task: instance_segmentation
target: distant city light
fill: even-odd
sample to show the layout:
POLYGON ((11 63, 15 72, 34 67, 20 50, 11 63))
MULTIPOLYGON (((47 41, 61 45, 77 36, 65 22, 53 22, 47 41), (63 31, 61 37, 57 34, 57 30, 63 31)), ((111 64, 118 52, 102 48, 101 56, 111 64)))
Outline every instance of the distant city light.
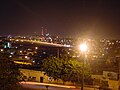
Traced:
POLYGON ((20 41, 18 39, 15 41, 20 41))
POLYGON ((3 52, 5 50, 1 49, 0 51, 3 52))
POLYGON ((20 50, 20 53, 22 53, 22 50, 20 50))
POLYGON ((28 57, 29 56, 25 56, 26 60, 28 57))
POLYGON ((9 53, 13 55, 14 53, 13 52, 9 53))
POLYGON ((35 47, 36 51, 38 48, 39 47, 35 47))
POLYGON ((12 56, 13 55, 8 56, 11 58, 12 56))

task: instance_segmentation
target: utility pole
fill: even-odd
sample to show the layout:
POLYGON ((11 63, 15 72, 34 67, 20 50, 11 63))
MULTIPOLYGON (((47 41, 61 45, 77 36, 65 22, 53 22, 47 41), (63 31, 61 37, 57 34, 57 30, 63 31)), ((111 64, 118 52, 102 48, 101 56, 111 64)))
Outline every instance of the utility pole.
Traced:
POLYGON ((118 81, 119 79, 118 84, 118 90, 120 90, 120 58, 118 58, 118 81))
POLYGON ((59 58, 59 48, 57 48, 57 58, 59 58))

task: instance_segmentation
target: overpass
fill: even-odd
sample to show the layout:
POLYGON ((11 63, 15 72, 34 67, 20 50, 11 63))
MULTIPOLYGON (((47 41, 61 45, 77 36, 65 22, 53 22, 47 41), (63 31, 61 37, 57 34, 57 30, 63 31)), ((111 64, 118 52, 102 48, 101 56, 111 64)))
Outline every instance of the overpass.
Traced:
POLYGON ((72 47, 70 45, 66 45, 53 43, 44 42, 33 40, 21 39, 10 39, 10 41, 21 42, 21 43, 24 42, 22 43, 26 42, 32 44, 38 44, 42 46, 46 46, 57 47, 72 47))

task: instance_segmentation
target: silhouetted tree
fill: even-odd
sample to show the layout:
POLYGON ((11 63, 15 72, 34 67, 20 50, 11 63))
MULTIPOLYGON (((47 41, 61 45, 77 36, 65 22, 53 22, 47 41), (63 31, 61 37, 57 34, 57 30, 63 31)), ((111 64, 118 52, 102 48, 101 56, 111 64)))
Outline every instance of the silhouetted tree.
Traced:
POLYGON ((9 54, 5 53, 0 53, 0 90, 16 90, 18 85, 20 84, 18 82, 20 81, 21 77, 20 71, 19 71, 17 66, 15 65, 13 61, 11 61, 10 57, 9 59, 9 54))

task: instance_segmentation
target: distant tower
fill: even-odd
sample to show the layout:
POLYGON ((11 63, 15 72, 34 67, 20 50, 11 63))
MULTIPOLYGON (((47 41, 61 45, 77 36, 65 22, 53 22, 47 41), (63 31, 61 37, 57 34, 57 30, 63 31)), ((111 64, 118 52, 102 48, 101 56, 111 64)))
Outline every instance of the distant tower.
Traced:
POLYGON ((47 34, 47 28, 45 28, 45 32, 43 33, 47 34))
POLYGON ((42 26, 42 30, 41 35, 43 36, 44 35, 44 31, 42 26))

